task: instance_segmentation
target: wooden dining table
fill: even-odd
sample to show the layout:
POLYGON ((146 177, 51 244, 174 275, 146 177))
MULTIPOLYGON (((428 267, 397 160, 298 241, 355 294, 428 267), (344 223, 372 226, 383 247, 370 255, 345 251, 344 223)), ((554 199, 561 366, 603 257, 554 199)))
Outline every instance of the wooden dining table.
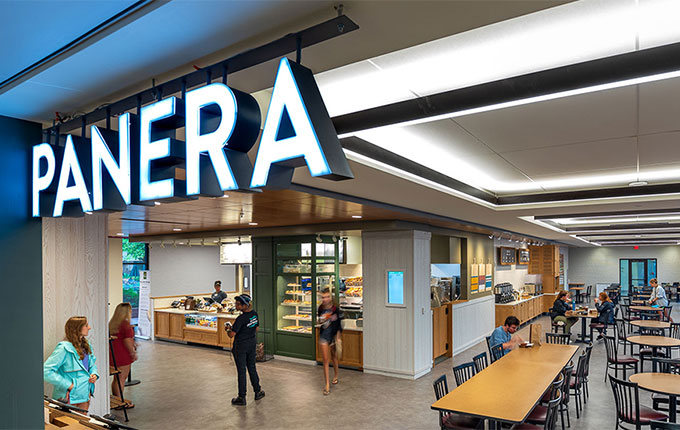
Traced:
MULTIPOLYGON (((647 346, 652 348, 652 357, 656 357, 658 348, 664 348, 668 349, 673 348, 680 347, 680 339, 664 336, 642 335, 633 335, 626 338, 628 342, 642 346, 647 346)), ((656 369, 656 364, 652 360, 654 372, 656 369)))
POLYGON ((580 338, 576 338, 575 342, 580 342, 585 343, 593 340, 586 336, 586 326, 587 320, 591 320, 598 317, 598 313, 596 309, 589 309, 587 313, 580 313, 572 311, 566 311, 565 316, 569 318, 579 318, 581 321, 581 331, 580 338))
POLYGON ((645 311, 663 311, 663 308, 659 307, 655 307, 643 305, 640 306, 636 305, 635 306, 631 306, 628 308, 632 311, 636 311, 640 312, 645 311))
POLYGON ((677 400, 680 395, 680 375, 664 373, 648 373, 638 373, 630 376, 629 381, 637 383, 639 387, 645 390, 669 396, 669 422, 677 422, 677 400))
POLYGON ((516 424, 524 421, 562 370, 570 361, 578 350, 578 346, 570 345, 545 344, 528 348, 518 348, 505 355, 431 405, 434 410, 451 412, 493 421, 516 424))
POLYGON ((637 327, 649 329, 654 330, 664 330, 670 328, 670 322, 661 321, 655 320, 631 320, 630 324, 637 327))

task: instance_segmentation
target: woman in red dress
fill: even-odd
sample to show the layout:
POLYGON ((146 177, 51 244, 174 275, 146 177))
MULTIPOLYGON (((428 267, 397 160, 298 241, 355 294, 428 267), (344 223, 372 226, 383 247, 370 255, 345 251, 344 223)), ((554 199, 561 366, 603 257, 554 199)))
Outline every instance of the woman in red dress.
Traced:
MULTIPOLYGON (((113 371, 113 359, 111 352, 115 353, 115 361, 119 371, 120 384, 124 389, 124 384, 130 372, 131 363, 137 360, 136 346, 134 339, 134 330, 130 323, 131 320, 132 310, 130 303, 125 303, 121 303, 117 306, 109 323, 109 331, 110 335, 115 337, 112 343, 112 351, 110 351, 109 363, 113 371)), ((119 385, 114 378, 112 385, 111 391, 113 395, 123 399, 123 394, 119 389, 119 385)), ((133 403, 129 402, 128 408, 134 407, 133 403)))

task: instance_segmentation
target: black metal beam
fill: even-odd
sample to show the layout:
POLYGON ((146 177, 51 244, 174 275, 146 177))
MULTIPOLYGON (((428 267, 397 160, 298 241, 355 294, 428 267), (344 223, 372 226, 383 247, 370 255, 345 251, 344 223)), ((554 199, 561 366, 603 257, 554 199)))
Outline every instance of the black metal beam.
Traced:
POLYGON ((430 117, 540 96, 668 72, 680 70, 680 43, 666 45, 560 67, 449 91, 386 105, 338 116, 332 119, 339 135, 377 127, 424 119, 430 117))
POLYGON ((553 215, 546 215, 534 216, 534 219, 539 220, 559 219, 570 218, 588 218, 605 217, 624 216, 629 215, 633 216, 638 215, 649 215, 651 216, 665 214, 671 214, 675 213, 680 214, 680 208, 673 209, 645 209, 618 211, 597 212, 587 213, 569 213, 553 215))
MULTIPOLYGON (((289 34, 281 38, 256 48, 240 53, 220 62, 169 81, 125 98, 93 111, 84 115, 86 125, 93 124, 106 118, 108 114, 115 116, 137 107, 139 98, 142 105, 155 101, 157 92, 161 90, 161 94, 171 94, 179 92, 184 88, 188 89, 201 85, 205 85, 208 72, 214 81, 222 77, 225 71, 231 74, 286 55, 296 50, 300 39, 302 48, 308 47, 333 38, 356 30, 360 27, 346 16, 342 15, 298 32, 289 34)), ((56 126, 61 134, 83 127, 82 116, 56 126)))
POLYGON ((343 148, 404 171, 468 195, 493 204, 497 204, 497 199, 495 195, 471 186, 411 160, 389 151, 357 137, 350 137, 339 140, 343 148))

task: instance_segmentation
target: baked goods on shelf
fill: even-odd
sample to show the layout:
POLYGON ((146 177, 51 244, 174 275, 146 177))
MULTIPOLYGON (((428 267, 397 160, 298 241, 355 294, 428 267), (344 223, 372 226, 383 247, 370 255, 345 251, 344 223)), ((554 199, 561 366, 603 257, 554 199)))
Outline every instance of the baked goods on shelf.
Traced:
POLYGON ((344 292, 345 296, 350 297, 362 297, 363 292, 363 288, 360 286, 356 286, 358 287, 354 287, 346 288, 348 289, 344 292))
POLYGON ((362 286, 363 284, 363 277, 352 277, 350 278, 346 278, 344 281, 346 287, 362 286))

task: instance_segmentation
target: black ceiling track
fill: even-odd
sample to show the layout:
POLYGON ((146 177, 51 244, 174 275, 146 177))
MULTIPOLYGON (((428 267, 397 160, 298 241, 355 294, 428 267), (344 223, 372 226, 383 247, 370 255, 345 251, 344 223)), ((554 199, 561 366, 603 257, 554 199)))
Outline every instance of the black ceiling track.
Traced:
POLYGON ((256 48, 235 55, 222 61, 140 92, 48 129, 64 133, 92 124, 105 119, 109 116, 116 116, 137 107, 139 103, 143 105, 156 100, 158 94, 172 94, 201 85, 205 85, 207 76, 214 80, 222 77, 225 72, 231 74, 286 55, 297 51, 299 42, 302 49, 356 30, 360 27, 344 14, 337 17, 295 33, 291 33, 281 38, 256 48))
MULTIPOLYGON (((563 230, 569 233, 574 232, 605 231, 614 230, 634 230, 657 229, 661 229, 680 228, 680 224, 660 223, 650 223, 648 224, 628 224, 606 225, 599 226, 577 227, 569 227, 563 230)), ((608 233, 603 233, 600 235, 604 235, 608 233)))
MULTIPOLYGON (((564 214, 550 215, 534 216, 534 219, 539 220, 561 219, 570 218, 592 218, 603 217, 624 216, 629 215, 633 216, 640 215, 649 215, 651 216, 663 214, 671 214, 675 213, 680 214, 680 208, 673 208, 669 209, 644 209, 620 211, 597 212, 587 213, 576 213, 564 214)), ((605 218, 602 222, 606 222, 605 218)))

